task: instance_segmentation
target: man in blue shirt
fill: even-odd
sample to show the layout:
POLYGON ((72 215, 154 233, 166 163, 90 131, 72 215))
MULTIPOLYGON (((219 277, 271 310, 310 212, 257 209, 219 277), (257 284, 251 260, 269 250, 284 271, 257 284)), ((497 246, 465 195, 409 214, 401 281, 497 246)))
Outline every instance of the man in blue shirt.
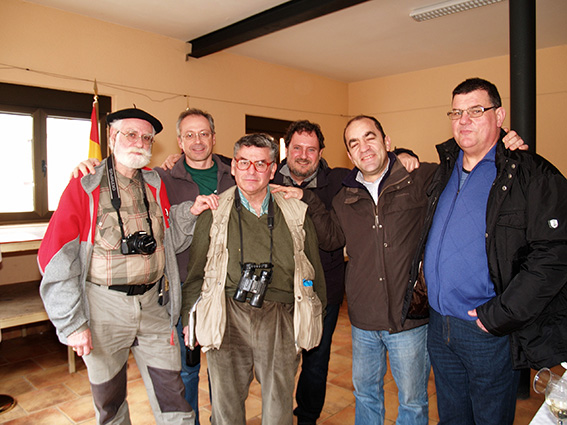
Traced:
POLYGON ((478 424, 513 425, 519 368, 553 366, 567 358, 567 220, 567 181, 556 168, 544 159, 532 153, 506 150, 501 140, 504 134, 501 127, 506 115, 497 89, 491 82, 477 78, 463 81, 453 92, 452 109, 447 113, 451 120, 454 138, 437 147, 441 162, 430 189, 429 204, 421 246, 414 260, 406 305, 411 297, 412 282, 416 281, 424 245, 423 269, 430 305, 428 348, 435 376, 440 424, 471 425, 478 424))

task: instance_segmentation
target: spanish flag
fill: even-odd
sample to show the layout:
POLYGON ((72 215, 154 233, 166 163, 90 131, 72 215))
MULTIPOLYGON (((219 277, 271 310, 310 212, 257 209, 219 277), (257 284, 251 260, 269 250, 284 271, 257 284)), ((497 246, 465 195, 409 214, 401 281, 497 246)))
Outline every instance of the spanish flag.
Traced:
POLYGON ((96 99, 93 103, 93 107, 91 117, 91 127, 89 145, 89 149, 88 158, 95 158, 102 161, 102 156, 99 137, 99 133, 97 107, 98 102, 96 99))

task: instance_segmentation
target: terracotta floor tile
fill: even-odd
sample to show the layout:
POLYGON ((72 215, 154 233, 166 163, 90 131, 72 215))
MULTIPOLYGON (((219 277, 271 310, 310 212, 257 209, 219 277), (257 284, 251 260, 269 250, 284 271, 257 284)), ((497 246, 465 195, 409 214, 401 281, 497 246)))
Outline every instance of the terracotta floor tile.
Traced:
POLYGON ((18 404, 28 412, 34 412, 66 402, 77 399, 77 395, 61 384, 29 392, 18 396, 18 404))
POLYGON ((48 408, 31 414, 27 416, 12 420, 4 423, 4 425, 62 425, 73 424, 65 415, 55 408, 48 408))
POLYGON ((336 352, 331 354, 329 365, 329 372, 335 374, 341 374, 352 370, 352 364, 351 357, 347 357, 336 352))
POLYGON ((70 374, 69 380, 68 378, 64 383, 67 387, 79 396, 90 395, 91 391, 90 387, 90 383, 87 376, 78 373, 70 374))
POLYGON ((261 386, 259 382, 255 379, 253 379, 250 385, 249 392, 249 394, 254 396, 260 399, 262 397, 261 390, 261 386))
POLYGON ((202 391, 206 391, 208 394, 209 390, 209 385, 207 375, 203 376, 200 374, 199 385, 199 389, 202 391))
POLYGON ((429 397, 429 416, 430 420, 434 420, 436 424, 439 420, 439 417, 437 407, 437 398, 436 394, 434 395, 429 397))
POLYGON ((341 425, 354 424, 355 413, 355 409, 354 405, 350 405, 345 408, 341 410, 341 411, 330 417, 321 422, 322 424, 327 425, 341 425))
POLYGON ((25 360, 23 361, 18 361, 0 366, 0 381, 6 380, 26 375, 30 373, 35 372, 41 370, 40 366, 32 360, 25 360))
POLYGON ((327 382, 334 385, 347 389, 351 391, 354 391, 354 387, 352 383, 352 374, 350 370, 340 374, 338 374, 328 380, 327 382))
POLYGON ((127 397, 131 419, 133 424, 148 425, 154 425, 155 421, 152 410, 150 405, 145 386, 142 379, 136 379, 138 380, 128 382, 127 387, 128 388, 127 397))
POLYGON ((89 394, 88 396, 81 397, 72 401, 61 404, 57 407, 75 423, 81 423, 89 419, 95 418, 95 415, 92 398, 89 394))
POLYGON ((150 406, 148 401, 134 400, 130 400, 129 405, 130 417, 133 424, 140 425, 155 425, 155 421, 152 410, 150 406))
POLYGON ((261 416, 257 416, 246 420, 247 425, 261 425, 262 423, 262 421, 261 416))
POLYGON ((31 391, 34 389, 27 380, 22 377, 15 377, 17 378, 10 379, 0 380, 0 394, 9 394, 12 396, 17 398, 18 395, 31 391))
POLYGON ((58 366, 47 369, 43 369, 32 373, 26 374, 26 379, 33 385, 37 388, 42 388, 56 384, 63 383, 73 378, 73 374, 69 374, 67 364, 63 364, 58 366))
POLYGON ((142 379, 140 379, 133 381, 129 381, 127 384, 127 396, 128 400, 141 400, 148 401, 148 399, 145 385, 142 379))
POLYGON ((261 417, 262 409, 262 401, 258 398, 253 395, 249 395, 245 402, 246 416, 247 420, 259 416, 261 417))
POLYGON ((128 361, 127 370, 127 380, 130 381, 141 379, 141 375, 138 368, 134 358, 132 354, 130 353, 128 361))
POLYGON ((323 410, 331 414, 335 414, 349 405, 354 403, 355 399, 353 394, 351 390, 329 385, 327 387, 327 391, 324 405, 323 410))
POLYGON ((208 407, 204 407, 199 409, 199 419, 201 424, 206 425, 210 424, 211 422, 211 411, 210 404, 208 407))
POLYGON ((334 354, 339 355, 345 358, 352 359, 352 349, 350 346, 346 347, 347 346, 344 347, 334 351, 332 351, 332 355, 334 354))
POLYGON ((384 391, 384 395, 385 401, 384 403, 385 407, 385 418, 393 421, 397 418, 398 410, 398 405, 399 407, 397 393, 398 392, 394 393, 389 391, 384 391))
MULTIPOLYGON (((63 349, 60 350, 33 357, 34 361, 40 365, 41 367, 45 369, 62 365, 68 366, 68 358, 67 349, 62 345, 63 349)), ((77 368, 81 367, 82 362, 77 359, 76 364, 77 368)))
POLYGON ((433 373, 431 372, 429 377, 428 384, 428 396, 430 397, 436 393, 434 378, 433 373))

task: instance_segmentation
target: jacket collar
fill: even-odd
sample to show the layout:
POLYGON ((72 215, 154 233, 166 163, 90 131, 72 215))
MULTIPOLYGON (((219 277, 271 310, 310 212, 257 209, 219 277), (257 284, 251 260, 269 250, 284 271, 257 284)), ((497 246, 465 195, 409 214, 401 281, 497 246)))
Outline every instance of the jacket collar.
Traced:
MULTIPOLYGON (((327 186, 328 182, 328 178, 327 176, 330 170, 328 164, 324 158, 320 158, 319 165, 317 172, 316 181, 316 187, 322 187, 327 186)), ((285 176, 281 173, 281 169, 285 166, 287 166, 287 159, 284 159, 278 166, 277 171, 274 177, 273 182, 277 184, 283 184, 285 176)))
MULTIPOLYGON (((441 163, 447 161, 450 165, 454 164, 457 160, 461 150, 453 137, 445 142, 436 146, 441 163)), ((499 141, 498 140, 496 147, 496 157, 495 159, 497 170, 500 171, 504 165, 512 159, 512 155, 510 150, 506 149, 502 140, 506 133, 501 129, 499 141)))
MULTIPOLYGON (((388 155, 390 159, 389 167, 380 184, 378 192, 378 196, 380 196, 383 190, 395 183, 407 178, 411 178, 411 175, 410 175, 394 153, 388 152, 388 155)), ((354 196, 358 199, 361 193, 366 193, 370 196, 366 188, 361 183, 356 180, 356 176, 360 170, 356 167, 354 167, 343 180, 342 184, 347 188, 347 197, 354 196)), ((351 199, 349 202, 353 201, 355 199, 351 199)))

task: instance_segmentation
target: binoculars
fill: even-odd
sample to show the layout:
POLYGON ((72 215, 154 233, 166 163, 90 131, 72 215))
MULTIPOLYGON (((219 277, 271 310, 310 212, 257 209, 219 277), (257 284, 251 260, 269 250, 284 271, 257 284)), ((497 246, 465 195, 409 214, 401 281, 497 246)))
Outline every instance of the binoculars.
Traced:
POLYGON ((242 267, 242 274, 236 291, 233 297, 233 299, 239 302, 245 302, 249 294, 251 294, 250 301, 249 300, 250 305, 257 308, 261 308, 267 288, 272 278, 272 264, 266 263, 259 264, 251 263, 245 263, 242 267), (255 274, 255 269, 270 269, 268 270, 262 270, 259 276, 255 274))

